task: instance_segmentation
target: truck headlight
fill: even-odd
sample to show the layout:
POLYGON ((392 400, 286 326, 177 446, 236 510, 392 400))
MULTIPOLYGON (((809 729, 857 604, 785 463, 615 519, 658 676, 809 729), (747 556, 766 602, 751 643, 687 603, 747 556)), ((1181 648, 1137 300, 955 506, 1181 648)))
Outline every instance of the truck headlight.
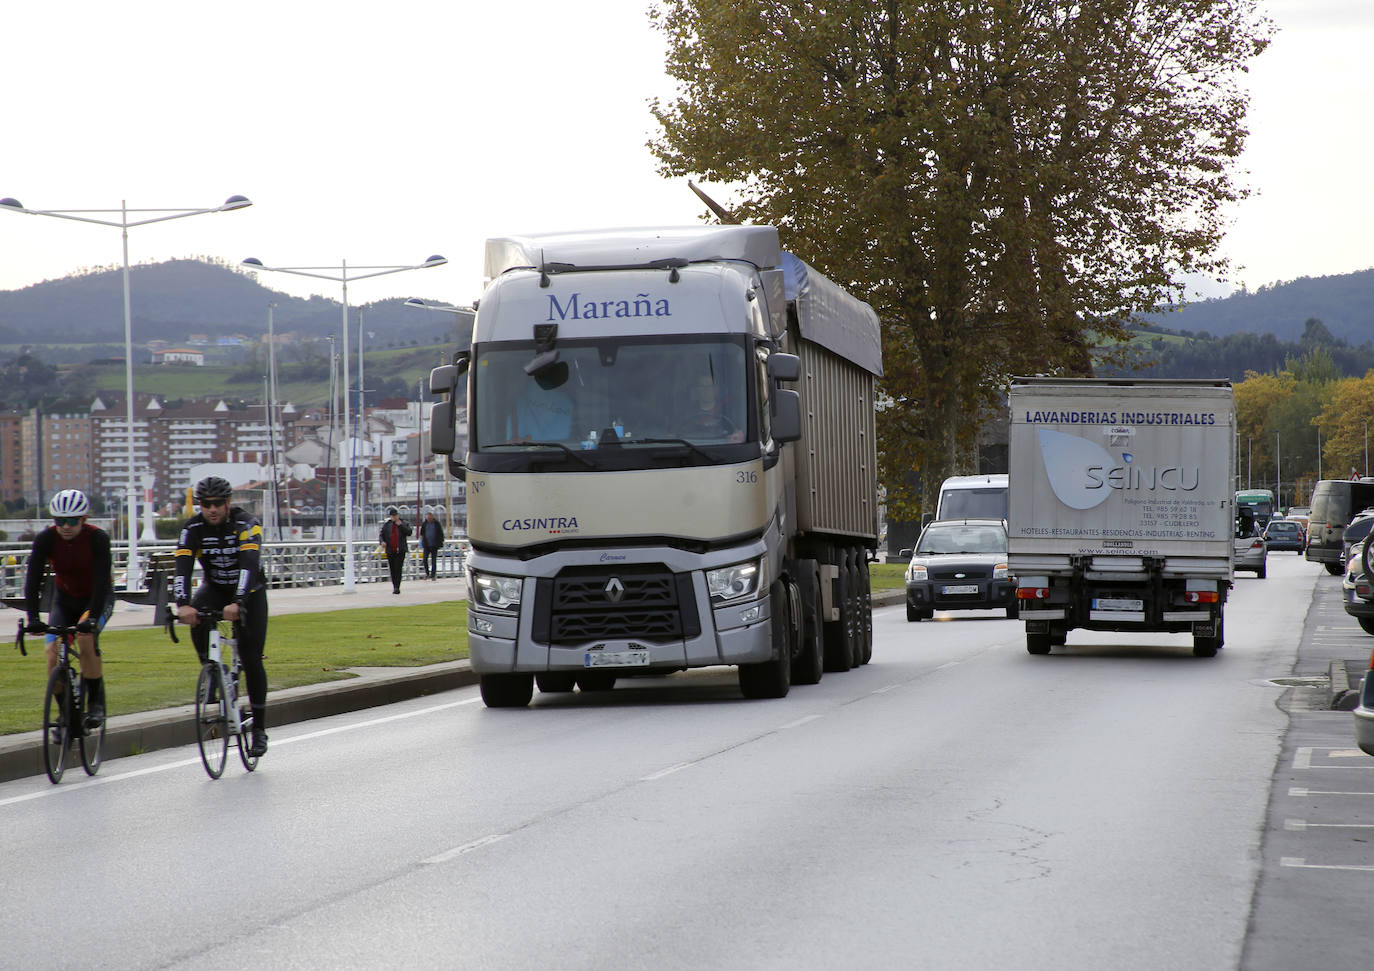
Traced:
POLYGON ((761 561, 756 560, 717 569, 707 570, 706 577, 708 592, 712 601, 722 603, 757 595, 760 586, 761 574, 761 561))
POLYGON ((925 582, 928 578, 927 566, 914 564, 909 566, 906 572, 906 582, 925 582))
POLYGON ((993 575, 993 579, 1007 579, 1009 575, 1008 572, 1008 565, 1005 563, 995 564, 993 575))
POLYGON ((519 578, 485 573, 469 570, 469 599, 472 604, 494 610, 510 611, 518 609, 520 604, 522 582, 519 578))

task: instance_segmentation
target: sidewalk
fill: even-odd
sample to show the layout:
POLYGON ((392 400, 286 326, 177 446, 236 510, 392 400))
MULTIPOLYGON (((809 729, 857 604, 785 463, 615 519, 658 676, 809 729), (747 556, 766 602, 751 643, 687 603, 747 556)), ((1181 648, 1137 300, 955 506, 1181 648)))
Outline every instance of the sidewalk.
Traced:
MULTIPOLYGON (((477 678, 466 659, 421 667, 348 668, 354 678, 274 691, 269 694, 269 728, 403 701, 477 683, 477 678)), ((353 594, 344 593, 341 587, 276 590, 269 595, 271 614, 304 613, 391 606, 412 606, 466 598, 465 579, 443 576, 436 581, 404 580, 400 595, 392 595, 389 582, 357 584, 353 594)), ((107 721, 104 760, 196 742, 193 704, 174 708, 114 716, 107 721)), ((0 782, 44 774, 41 731, 0 736, 0 782)), ((120 603, 106 628, 128 628, 151 625, 154 621, 154 608, 120 603)), ((903 603, 904 590, 874 591, 872 599, 874 608, 903 603)), ((69 755, 68 774, 74 763, 78 778, 84 778, 78 752, 69 755)))

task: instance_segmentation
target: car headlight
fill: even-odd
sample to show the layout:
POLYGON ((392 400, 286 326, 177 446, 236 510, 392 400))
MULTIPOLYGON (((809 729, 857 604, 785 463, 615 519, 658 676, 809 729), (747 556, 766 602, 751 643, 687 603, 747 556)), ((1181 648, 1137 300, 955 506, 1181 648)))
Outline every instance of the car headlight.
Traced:
POLYGON ((927 566, 923 565, 910 564, 906 573, 906 582, 925 582, 928 578, 927 566))
POLYGON ((1005 563, 1001 563, 994 566, 993 579, 1007 579, 1009 575, 1008 570, 1008 565, 1005 563))
POLYGON ((506 611, 518 610, 520 603, 522 582, 519 578, 485 573, 469 570, 469 600, 474 605, 490 609, 506 611))
POLYGON ((710 597, 713 602, 722 603, 757 595, 762 577, 761 560, 753 560, 743 563, 706 571, 706 580, 710 597))

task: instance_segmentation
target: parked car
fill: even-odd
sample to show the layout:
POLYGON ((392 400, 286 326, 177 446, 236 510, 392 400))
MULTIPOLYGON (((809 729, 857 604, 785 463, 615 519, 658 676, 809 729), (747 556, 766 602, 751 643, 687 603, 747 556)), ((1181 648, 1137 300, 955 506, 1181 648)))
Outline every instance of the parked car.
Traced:
POLYGON ((1349 524, 1342 532, 1341 537, 1342 546, 1339 562, 1343 573, 1350 561, 1352 548, 1366 539, 1374 525, 1374 509, 1365 509, 1353 518, 1349 524))
POLYGON ((1283 550, 1296 552, 1302 554, 1305 548, 1305 533, 1299 524, 1285 519, 1280 520, 1271 520, 1264 532, 1264 538, 1268 550, 1275 551, 1283 550))
POLYGON ((1254 572, 1259 580, 1267 577, 1267 545, 1262 533, 1254 530, 1238 528, 1236 536, 1233 541, 1233 572, 1247 571, 1254 572))
POLYGON ((1351 547, 1345 572, 1342 579, 1342 593, 1343 605, 1346 613, 1355 618, 1366 633, 1374 634, 1374 588, 1365 568, 1364 551, 1368 540, 1367 536, 1351 547))
POLYGON ((1015 579, 1008 575, 1006 526, 1003 520, 969 519, 930 522, 922 531, 912 554, 905 576, 907 620, 912 622, 931 618, 936 610, 1005 608, 1008 618, 1018 616, 1015 579))

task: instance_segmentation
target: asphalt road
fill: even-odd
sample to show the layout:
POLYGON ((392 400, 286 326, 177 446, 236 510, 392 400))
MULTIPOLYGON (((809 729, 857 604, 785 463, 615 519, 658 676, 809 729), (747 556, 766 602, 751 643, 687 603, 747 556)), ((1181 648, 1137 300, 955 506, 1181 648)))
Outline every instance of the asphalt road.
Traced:
MULTIPOLYGON (((1270 792, 1315 788, 1322 764, 1351 764, 1350 714, 1300 710, 1323 692, 1280 684, 1323 652, 1364 647, 1320 602, 1334 580, 1295 558, 1274 559, 1268 580, 1239 579, 1227 619, 1228 645, 1216 659, 1192 658, 1188 637, 1075 634, 1047 658, 1026 655, 1021 624, 990 613, 939 615, 934 623, 907 624, 900 606, 877 611, 874 662, 772 702, 742 701, 731 669, 699 671, 622 686, 607 694, 539 695, 527 710, 485 710, 474 687, 274 729, 272 750, 251 776, 233 762, 218 783, 206 779, 193 746, 111 761, 96 778, 51 786, 43 776, 0 784, 6 963, 16 967, 104 964, 121 967, 340 966, 802 967, 867 966, 1122 968, 1345 967, 1363 935, 1358 913, 1323 906, 1352 892, 1366 900, 1369 871, 1301 869, 1290 860, 1339 861, 1350 835, 1285 823, 1339 821, 1290 810, 1270 792), (84 891, 79 919, 62 922, 63 949, 52 948, 51 902, 69 897, 73 881, 84 891)), ((1358 767, 1344 788, 1369 790, 1358 767)))

